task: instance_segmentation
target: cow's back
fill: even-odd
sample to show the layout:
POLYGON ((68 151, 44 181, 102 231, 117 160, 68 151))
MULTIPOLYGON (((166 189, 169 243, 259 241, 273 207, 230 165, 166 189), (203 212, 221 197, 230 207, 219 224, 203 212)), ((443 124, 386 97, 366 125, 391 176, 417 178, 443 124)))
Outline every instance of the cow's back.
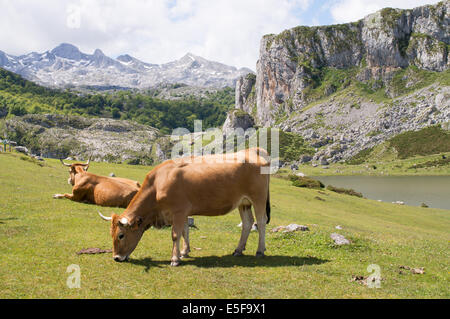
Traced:
POLYGON ((98 205, 104 206, 119 207, 126 208, 132 199, 139 190, 136 184, 130 182, 134 181, 125 182, 119 179, 113 178, 104 177, 99 179, 99 182, 95 186, 93 190, 93 201, 98 205))

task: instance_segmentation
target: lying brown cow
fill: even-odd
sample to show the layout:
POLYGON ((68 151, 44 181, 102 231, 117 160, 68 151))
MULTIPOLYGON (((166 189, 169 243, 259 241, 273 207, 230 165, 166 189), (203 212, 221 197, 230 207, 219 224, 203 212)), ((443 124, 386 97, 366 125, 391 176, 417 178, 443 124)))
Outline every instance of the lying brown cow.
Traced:
POLYGON ((105 177, 92 174, 87 172, 90 163, 90 159, 86 164, 75 163, 77 164, 66 164, 61 160, 62 164, 70 168, 69 171, 70 176, 68 180, 68 183, 73 186, 72 194, 57 194, 52 197, 56 199, 65 198, 79 202, 85 202, 102 206, 119 207, 126 208, 139 190, 140 186, 138 182, 129 179, 105 177))
POLYGON ((240 241, 233 255, 240 256, 245 248, 248 237, 254 221, 251 208, 253 205, 257 222, 259 234, 259 243, 256 256, 264 256, 265 246, 265 228, 270 218, 269 187, 269 174, 261 174, 261 169, 270 167, 270 161, 266 151, 259 148, 255 148, 232 154, 238 158, 245 159, 245 163, 232 159, 225 159, 220 155, 212 155, 201 157, 192 157, 166 161, 155 168, 147 175, 141 189, 121 216, 114 214, 110 217, 106 217, 99 213, 102 218, 111 221, 111 235, 113 239, 113 257, 115 261, 126 261, 136 247, 144 232, 151 226, 160 227, 167 224, 172 224, 172 232, 173 248, 171 266, 179 266, 180 258, 187 256, 190 250, 189 239, 189 228, 187 222, 188 217, 193 215, 212 216, 225 215, 238 207, 242 221, 242 231, 240 241), (184 237, 184 246, 180 255, 180 238, 184 237))

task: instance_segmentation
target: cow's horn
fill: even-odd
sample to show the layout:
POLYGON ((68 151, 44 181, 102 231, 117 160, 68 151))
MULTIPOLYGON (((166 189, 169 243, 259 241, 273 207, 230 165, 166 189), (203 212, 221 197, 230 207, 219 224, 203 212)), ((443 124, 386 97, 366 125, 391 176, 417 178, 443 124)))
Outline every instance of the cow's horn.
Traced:
POLYGON ((103 220, 107 221, 111 221, 112 219, 112 217, 107 217, 103 215, 98 211, 98 213, 103 220))
POLYGON ((88 160, 86 164, 88 166, 89 166, 92 156, 93 155, 91 155, 88 160))
POLYGON ((60 159, 60 161, 64 166, 71 167, 71 165, 69 164, 64 163, 62 159, 60 159))

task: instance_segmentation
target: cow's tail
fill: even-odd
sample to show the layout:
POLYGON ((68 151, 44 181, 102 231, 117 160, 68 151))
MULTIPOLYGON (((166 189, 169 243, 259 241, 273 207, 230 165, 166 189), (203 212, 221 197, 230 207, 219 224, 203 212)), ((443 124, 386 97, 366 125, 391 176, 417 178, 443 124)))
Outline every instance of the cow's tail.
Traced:
POLYGON ((268 191, 266 205, 267 224, 269 224, 270 220, 271 207, 270 206, 270 193, 269 188, 268 186, 268 191))

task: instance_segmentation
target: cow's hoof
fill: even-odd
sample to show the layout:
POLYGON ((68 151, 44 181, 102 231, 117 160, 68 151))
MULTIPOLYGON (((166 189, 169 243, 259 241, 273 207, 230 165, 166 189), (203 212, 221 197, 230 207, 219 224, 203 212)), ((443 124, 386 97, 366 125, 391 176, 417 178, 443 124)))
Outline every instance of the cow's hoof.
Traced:
POLYGON ((56 199, 60 199, 64 196, 60 194, 56 194, 52 196, 54 197, 52 198, 56 199))
POLYGON ((256 255, 256 257, 260 258, 265 257, 265 254, 262 252, 257 252, 256 255))
POLYGON ((182 259, 185 258, 189 258, 189 254, 187 253, 185 254, 181 254, 180 258, 182 259))
POLYGON ((173 267, 176 267, 180 265, 180 262, 178 261, 172 261, 170 265, 173 267))
POLYGON ((243 256, 243 253, 239 251, 235 250, 232 255, 235 256, 243 256))

